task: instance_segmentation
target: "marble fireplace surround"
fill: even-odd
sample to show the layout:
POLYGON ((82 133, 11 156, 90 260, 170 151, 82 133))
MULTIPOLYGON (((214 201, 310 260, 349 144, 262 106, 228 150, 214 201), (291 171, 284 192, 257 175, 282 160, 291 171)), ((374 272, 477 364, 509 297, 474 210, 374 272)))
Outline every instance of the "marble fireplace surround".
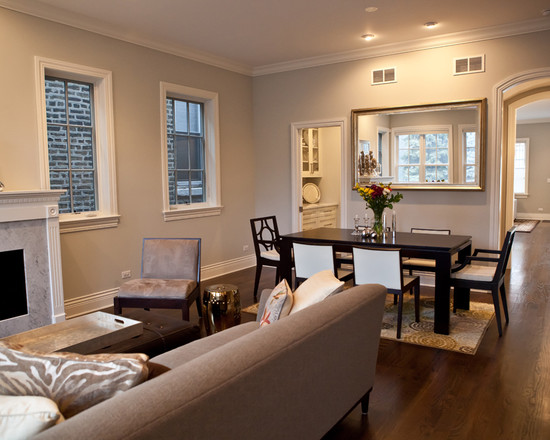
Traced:
MULTIPOLYGON (((0 338, 60 321, 65 319, 64 301, 62 281, 58 205, 59 197, 65 191, 47 190, 0 192, 0 252, 20 249, 24 251, 26 289, 27 293, 28 314, 0 321, 0 338)), ((10 292, 3 291, 0 279, 0 297, 10 292)))

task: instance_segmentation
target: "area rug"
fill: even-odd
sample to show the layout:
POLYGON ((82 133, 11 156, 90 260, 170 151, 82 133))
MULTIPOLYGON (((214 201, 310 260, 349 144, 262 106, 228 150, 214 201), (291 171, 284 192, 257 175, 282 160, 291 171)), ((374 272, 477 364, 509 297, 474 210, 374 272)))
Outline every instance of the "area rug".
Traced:
POLYGON ((252 305, 241 309, 241 312, 247 313, 254 314, 256 315, 258 311, 259 303, 256 303, 252 305))
POLYGON ((531 232, 540 222, 540 220, 528 220, 516 219, 514 222, 514 226, 516 226, 516 231, 519 232, 531 232))
POLYGON ((456 314, 451 311, 449 335, 441 335, 433 332, 434 311, 434 297, 420 297, 420 322, 416 323, 414 319, 414 297, 406 294, 403 310, 403 318, 401 339, 396 339, 397 319, 397 305, 393 305, 393 296, 387 295, 381 335, 382 338, 402 342, 474 355, 494 315, 494 308, 492 304, 471 302, 469 311, 457 310, 456 314))

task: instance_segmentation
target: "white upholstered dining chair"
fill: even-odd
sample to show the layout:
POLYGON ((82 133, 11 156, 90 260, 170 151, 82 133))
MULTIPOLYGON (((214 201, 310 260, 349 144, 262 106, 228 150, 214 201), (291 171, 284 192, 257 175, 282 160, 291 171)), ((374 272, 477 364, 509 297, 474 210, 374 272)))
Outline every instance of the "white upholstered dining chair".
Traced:
MULTIPOLYGON (((435 260, 431 259, 419 258, 404 258, 403 261, 403 269, 409 270, 409 275, 412 275, 414 270, 429 272, 435 272, 435 268, 436 264, 435 260)), ((450 235, 452 230, 448 229, 419 228, 411 228, 411 233, 435 234, 436 235, 450 235)))
POLYGON ((388 293, 394 295, 394 304, 398 298, 397 339, 401 338, 403 306, 403 294, 408 291, 412 291, 414 295, 415 309, 415 321, 419 322, 420 283, 418 276, 403 276, 401 253, 401 249, 381 248, 363 248, 353 247, 354 281, 354 285, 374 283, 380 284, 386 287, 388 293))

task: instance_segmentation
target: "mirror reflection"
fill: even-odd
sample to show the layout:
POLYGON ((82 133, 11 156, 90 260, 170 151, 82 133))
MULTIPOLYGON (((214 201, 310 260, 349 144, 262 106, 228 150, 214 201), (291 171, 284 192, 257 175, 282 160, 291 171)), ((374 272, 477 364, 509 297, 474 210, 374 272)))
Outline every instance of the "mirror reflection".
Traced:
POLYGON ((354 157, 354 185, 358 183, 363 186, 371 182, 392 183, 392 187, 399 189, 439 189, 484 190, 484 184, 486 99, 403 107, 352 110, 352 133, 354 157))

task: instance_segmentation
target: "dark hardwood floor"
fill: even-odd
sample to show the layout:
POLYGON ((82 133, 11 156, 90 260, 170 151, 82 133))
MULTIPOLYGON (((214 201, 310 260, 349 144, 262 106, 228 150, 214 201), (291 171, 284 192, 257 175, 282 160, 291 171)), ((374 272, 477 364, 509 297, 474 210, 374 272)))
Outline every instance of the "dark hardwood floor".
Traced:
MULTIPOLYGON (((517 233, 514 245, 512 267, 508 277, 507 287, 510 316, 510 325, 504 327, 503 337, 499 338, 494 319, 474 356, 383 340, 380 345, 375 382, 368 416, 361 416, 360 409, 356 408, 327 434, 323 439, 377 439, 515 439, 550 439, 550 222, 542 222, 530 233, 517 233)), ((243 308, 253 303, 254 267, 214 279, 206 280, 204 285, 221 282, 239 285, 243 308)), ((264 269, 260 289, 274 286, 274 270, 264 269)), ((490 294, 472 293, 472 299, 490 301, 490 294)), ((191 319, 199 320, 195 307, 191 319)), ((255 318, 243 313, 243 321, 255 318)), ((429 294, 429 288, 423 288, 422 293, 429 294)))

